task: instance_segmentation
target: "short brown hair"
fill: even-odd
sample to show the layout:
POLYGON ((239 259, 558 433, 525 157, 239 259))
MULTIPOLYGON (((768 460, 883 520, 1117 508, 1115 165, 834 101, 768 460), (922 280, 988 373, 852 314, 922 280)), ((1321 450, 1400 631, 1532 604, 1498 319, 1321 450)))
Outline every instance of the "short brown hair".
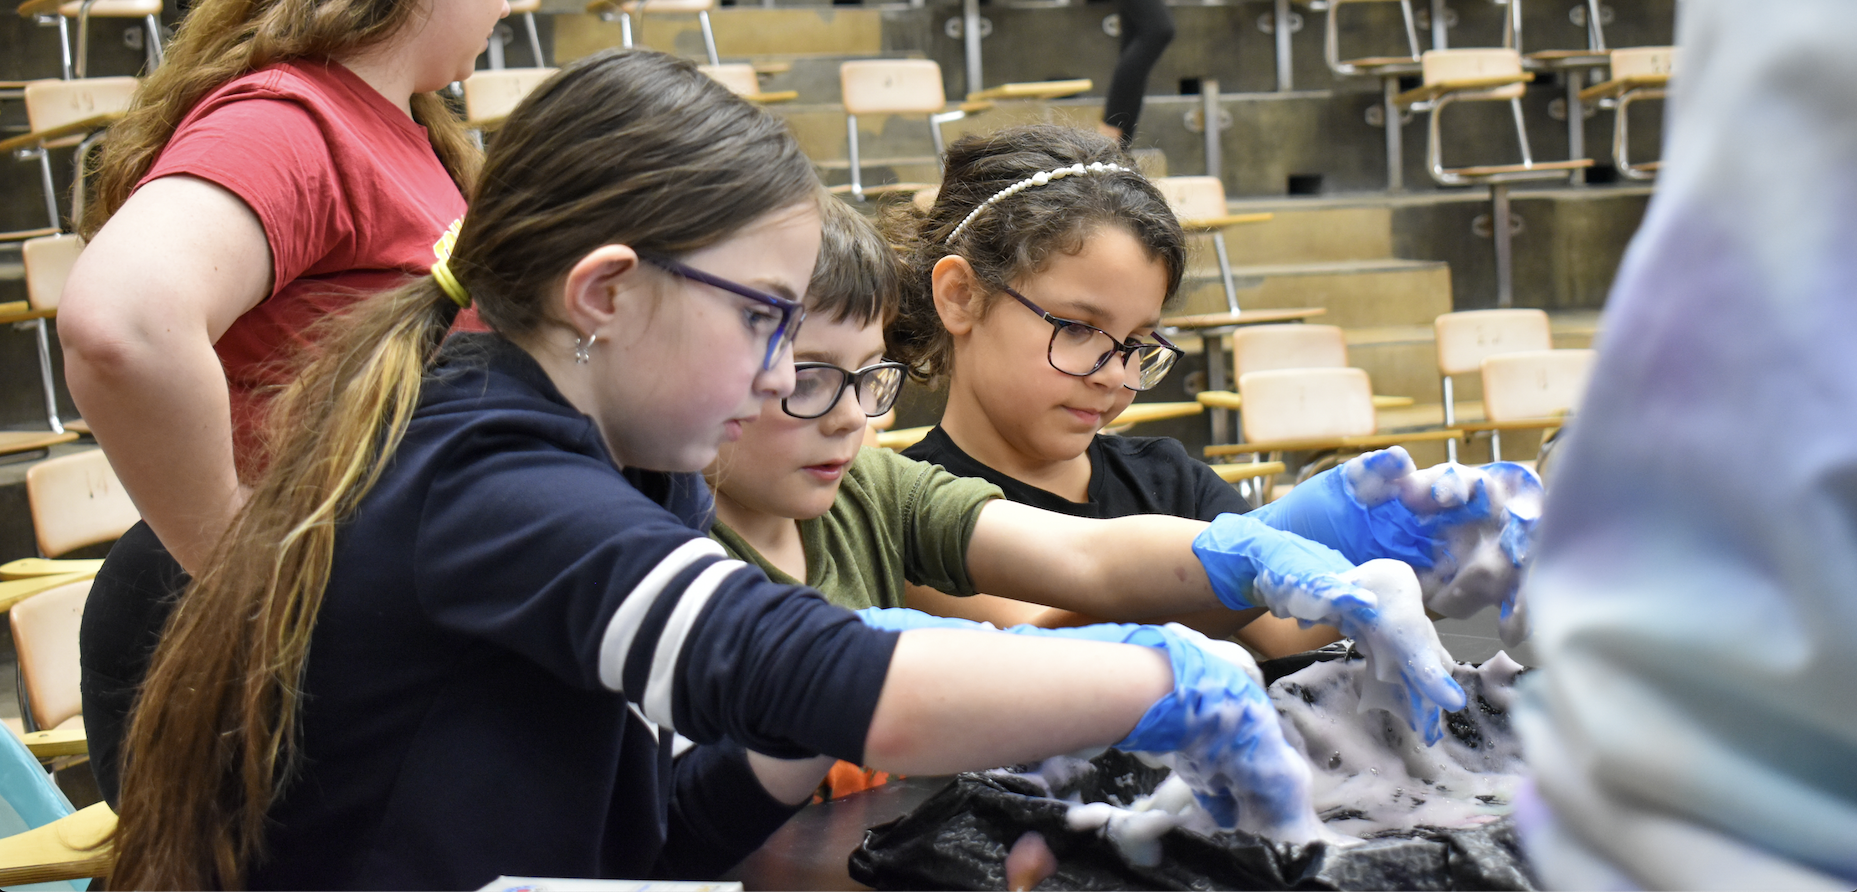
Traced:
POLYGON ((821 196, 822 237, 820 251, 805 297, 809 314, 835 322, 853 321, 860 325, 889 324, 899 311, 899 258, 872 221, 846 203, 830 196, 821 196))

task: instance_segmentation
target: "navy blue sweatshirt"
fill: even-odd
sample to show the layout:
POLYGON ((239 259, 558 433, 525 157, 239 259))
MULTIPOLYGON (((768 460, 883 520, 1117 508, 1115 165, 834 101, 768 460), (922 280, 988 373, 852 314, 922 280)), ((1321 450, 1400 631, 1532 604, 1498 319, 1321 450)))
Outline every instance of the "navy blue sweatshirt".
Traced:
POLYGON ((253 888, 476 888, 499 875, 614 877, 690 876, 723 871, 779 826, 792 811, 767 797, 749 772, 741 746, 786 758, 821 753, 858 762, 895 641, 804 588, 776 585, 705 537, 714 502, 699 476, 617 470, 591 420, 569 405, 530 356, 494 335, 451 338, 424 388, 419 408, 382 478, 339 532, 332 577, 317 620, 305 680, 301 770, 273 808, 268 858, 249 877, 253 888), (673 729, 703 744, 672 763, 673 729))

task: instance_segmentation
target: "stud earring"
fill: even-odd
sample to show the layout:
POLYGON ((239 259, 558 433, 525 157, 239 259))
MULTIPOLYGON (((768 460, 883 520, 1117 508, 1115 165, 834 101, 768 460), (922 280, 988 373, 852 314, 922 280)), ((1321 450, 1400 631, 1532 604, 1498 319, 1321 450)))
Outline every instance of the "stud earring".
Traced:
POLYGON ((590 351, 597 339, 597 335, 589 335, 583 338, 577 338, 574 349, 575 363, 583 365, 590 363, 590 351))

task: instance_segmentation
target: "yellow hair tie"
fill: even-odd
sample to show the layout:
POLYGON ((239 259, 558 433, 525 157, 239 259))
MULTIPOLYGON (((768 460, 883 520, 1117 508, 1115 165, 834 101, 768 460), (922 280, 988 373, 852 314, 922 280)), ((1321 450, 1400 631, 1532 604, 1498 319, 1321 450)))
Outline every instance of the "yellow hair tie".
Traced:
POLYGON ((449 268, 449 260, 461 227, 462 218, 454 220, 433 246, 433 250, 436 260, 430 267, 430 272, 443 292, 461 308, 468 308, 472 304, 469 293, 449 268))

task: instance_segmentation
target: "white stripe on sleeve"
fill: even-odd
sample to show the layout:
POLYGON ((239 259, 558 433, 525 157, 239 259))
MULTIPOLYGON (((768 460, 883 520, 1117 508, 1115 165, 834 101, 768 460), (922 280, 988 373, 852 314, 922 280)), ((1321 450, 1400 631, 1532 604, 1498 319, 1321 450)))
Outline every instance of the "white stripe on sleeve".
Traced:
POLYGON ((660 561, 628 595, 615 612, 604 635, 599 656, 599 671, 601 683, 614 692, 622 691, 625 663, 638 629, 659 596, 674 577, 705 557, 725 557, 726 553, 719 543, 707 538, 693 538, 674 550, 660 561))
POLYGON ((645 716, 661 726, 675 729, 672 719, 672 694, 674 687, 676 663, 695 620, 725 578, 736 571, 746 569, 747 565, 739 560, 722 560, 706 568, 689 584, 658 637, 648 681, 642 704, 645 716))

